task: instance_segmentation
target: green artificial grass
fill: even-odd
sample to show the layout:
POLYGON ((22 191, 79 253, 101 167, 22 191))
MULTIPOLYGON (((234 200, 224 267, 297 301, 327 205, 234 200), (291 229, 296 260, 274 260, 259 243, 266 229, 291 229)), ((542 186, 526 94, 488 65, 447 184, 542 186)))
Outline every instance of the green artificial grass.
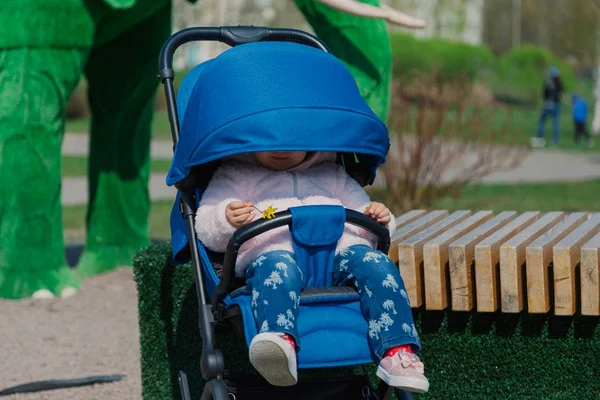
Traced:
MULTIPOLYGON (((495 313, 491 314, 448 312, 429 312, 417 309, 414 313, 423 344, 421 355, 431 387, 428 394, 414 396, 419 399, 600 399, 600 330, 598 317, 557 317, 552 315, 508 314, 495 313)), ((150 246, 140 251, 134 260, 134 271, 138 289, 139 316, 143 396, 145 400, 180 398, 177 376, 179 369, 186 372, 191 385, 192 398, 199 398, 202 388, 199 364, 201 343, 197 325, 198 319, 196 297, 190 265, 175 265, 170 261, 171 249, 167 242, 150 246)), ((221 326, 216 345, 224 351, 227 370, 231 373, 251 372, 245 345, 221 326)), ((351 372, 347 369, 310 371, 303 373, 300 378, 332 376, 351 372)), ((375 366, 369 368, 372 375, 375 366)))

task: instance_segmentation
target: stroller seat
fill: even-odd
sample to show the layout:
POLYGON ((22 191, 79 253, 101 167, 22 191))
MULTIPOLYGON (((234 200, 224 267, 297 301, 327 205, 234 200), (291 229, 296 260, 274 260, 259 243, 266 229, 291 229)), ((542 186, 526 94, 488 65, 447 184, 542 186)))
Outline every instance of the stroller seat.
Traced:
MULTIPOLYGON (((303 272, 307 285, 301 293, 299 314, 296 321, 300 342, 297 363, 299 369, 347 366, 378 362, 367 342, 368 324, 362 313, 358 294, 354 287, 344 286, 331 286, 331 269, 336 244, 343 231, 346 211, 342 206, 296 206, 290 209, 293 216, 290 230, 297 260, 303 272), (307 238, 319 238, 315 246, 301 242, 303 232, 307 238)), ((241 318, 242 330, 248 346, 258 331, 251 308, 252 293, 243 286, 234 290, 223 299, 224 309, 233 315, 234 323, 238 313, 241 318)), ((208 293, 214 293, 218 286, 222 281, 214 268, 203 268, 208 293)), ((205 248, 199 240, 200 257, 203 265, 212 266, 205 248)))

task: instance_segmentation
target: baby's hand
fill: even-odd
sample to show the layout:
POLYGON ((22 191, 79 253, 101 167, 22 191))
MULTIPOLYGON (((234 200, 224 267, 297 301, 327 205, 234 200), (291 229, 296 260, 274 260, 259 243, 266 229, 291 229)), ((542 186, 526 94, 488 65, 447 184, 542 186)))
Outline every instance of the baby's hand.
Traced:
POLYGON ((387 227, 391 219, 391 212, 383 203, 373 202, 365 209, 364 213, 372 218, 378 220, 376 221, 387 227))
POLYGON ((225 211, 227 220, 230 224, 236 228, 239 228, 251 222, 254 218, 255 213, 254 209, 253 204, 249 202, 237 201, 233 201, 228 204, 225 211))

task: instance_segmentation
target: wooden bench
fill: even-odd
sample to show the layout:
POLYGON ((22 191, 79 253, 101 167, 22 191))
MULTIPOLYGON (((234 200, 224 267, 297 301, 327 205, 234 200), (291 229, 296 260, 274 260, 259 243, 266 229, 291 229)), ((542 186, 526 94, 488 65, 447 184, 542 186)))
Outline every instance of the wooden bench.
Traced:
POLYGON ((423 307, 427 310, 441 310, 491 312, 518 313, 524 310, 529 313, 546 313, 553 310, 556 315, 573 315, 600 316, 600 213, 526 212, 504 211, 495 215, 490 211, 473 212, 465 210, 450 213, 445 210, 412 210, 398 217, 389 255, 399 267, 413 308, 423 307))

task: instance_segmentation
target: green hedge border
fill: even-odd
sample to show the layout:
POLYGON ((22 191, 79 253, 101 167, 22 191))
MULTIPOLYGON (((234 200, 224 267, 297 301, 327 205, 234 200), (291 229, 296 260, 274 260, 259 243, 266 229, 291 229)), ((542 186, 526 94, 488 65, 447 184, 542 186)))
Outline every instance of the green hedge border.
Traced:
MULTIPOLYGON (((550 315, 457 313, 453 312, 427 312, 418 309, 415 314, 423 345, 422 357, 431 386, 430 393, 414 397, 427 399, 600 399, 600 330, 598 317, 558 317, 550 315)), ((193 398, 199 398, 202 388, 199 365, 201 343, 197 326, 198 320, 196 298, 190 265, 174 265, 170 259, 171 252, 170 243, 154 244, 140 251, 134 260, 134 270, 138 291, 143 396, 145 400, 179 398, 177 372, 181 369, 188 373, 193 398)), ((251 370, 247 360, 245 346, 228 332, 218 336, 218 346, 224 350, 227 368, 233 372, 247 372, 251 370)), ((339 371, 328 371, 333 375, 339 371)))

